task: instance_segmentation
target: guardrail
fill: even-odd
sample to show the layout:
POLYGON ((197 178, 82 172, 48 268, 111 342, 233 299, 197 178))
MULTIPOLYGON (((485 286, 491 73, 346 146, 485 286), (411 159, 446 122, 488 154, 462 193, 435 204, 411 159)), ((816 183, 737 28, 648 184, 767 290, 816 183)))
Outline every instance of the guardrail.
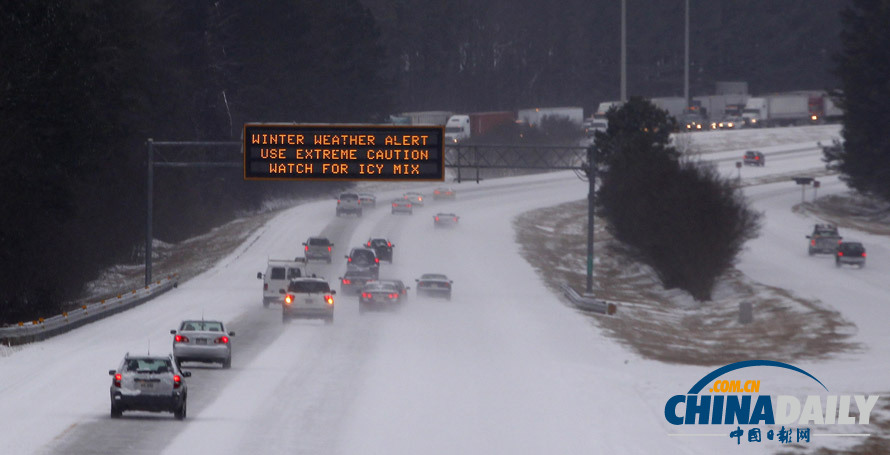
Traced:
POLYGON ((618 303, 596 298, 592 296, 578 294, 568 283, 563 283, 561 287, 564 295, 578 308, 585 311, 608 315, 614 315, 617 311, 618 303))
POLYGON ((79 308, 54 316, 27 322, 20 322, 15 326, 0 327, 0 344, 10 346, 39 341, 67 332, 81 326, 104 318, 139 305, 169 290, 178 286, 178 275, 171 275, 165 279, 154 282, 144 288, 138 289, 96 302, 83 305, 79 308))

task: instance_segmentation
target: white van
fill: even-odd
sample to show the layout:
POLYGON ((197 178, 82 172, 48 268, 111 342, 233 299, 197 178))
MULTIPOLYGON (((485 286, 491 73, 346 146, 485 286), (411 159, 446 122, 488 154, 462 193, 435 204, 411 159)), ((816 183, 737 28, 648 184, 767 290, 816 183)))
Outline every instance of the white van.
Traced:
POLYGON ((307 267, 307 263, 305 258, 295 258, 294 260, 276 259, 269 259, 265 274, 258 271, 257 278, 263 280, 263 306, 267 307, 272 303, 280 304, 283 302, 290 280, 303 277, 312 276, 307 267))

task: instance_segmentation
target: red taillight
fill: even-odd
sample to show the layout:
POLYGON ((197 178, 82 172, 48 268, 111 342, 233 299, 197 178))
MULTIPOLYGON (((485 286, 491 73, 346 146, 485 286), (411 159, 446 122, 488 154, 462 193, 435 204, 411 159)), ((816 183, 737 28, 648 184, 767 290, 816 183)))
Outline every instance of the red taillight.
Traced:
POLYGON ((114 386, 117 387, 121 387, 122 374, 118 373, 114 375, 114 386))
POLYGON ((268 283, 264 283, 264 291, 267 291, 268 289, 268 283))
POLYGON ((226 344, 229 342, 229 338, 226 336, 221 336, 215 340, 215 343, 220 344, 226 344))
POLYGON ((337 202, 338 206, 340 204, 340 200, 338 198, 337 202))
POLYGON ((418 201, 422 201, 422 197, 418 197, 417 199, 418 201))
POLYGON ((181 335, 177 334, 176 336, 175 334, 174 342, 177 343, 188 343, 191 341, 185 336, 181 335))
POLYGON ((758 160, 761 158, 758 156, 753 157, 756 159, 754 160, 758 160))
POLYGON ((864 257, 866 257, 866 253, 864 252, 862 252, 861 256, 864 257))
POLYGON ((387 245, 387 247, 392 247, 392 246, 391 242, 388 242, 387 245))
POLYGON ((334 300, 332 296, 333 295, 325 295, 324 300, 329 304, 327 305, 332 305, 334 304, 334 300))
POLYGON ((379 258, 376 258, 375 256, 375 263, 378 263, 379 265, 379 258))
POLYGON ((434 191, 434 194, 438 194, 437 195, 441 193, 439 192, 441 191, 438 190, 434 191))
POLYGON ((362 298, 369 299, 373 296, 369 293, 364 292, 361 294, 362 298))
POLYGON ((179 388, 181 385, 181 377, 178 375, 174 375, 173 377, 174 385, 174 389, 179 388))
POLYGON ((284 300, 286 304, 290 305, 293 301, 294 296, 289 294, 287 294, 284 300))
POLYGON ((387 296, 391 299, 397 299, 399 296, 400 295, 396 293, 392 293, 387 296))
POLYGON ((398 207, 398 204, 397 203, 393 203, 392 206, 394 207, 398 207))
POLYGON ((406 203, 406 207, 410 208, 411 206, 412 208, 412 204, 408 203, 407 205, 406 203))
POLYGON ((350 257, 346 258, 348 259, 348 262, 352 262, 352 258, 350 257))
POLYGON ((343 278, 345 279, 342 280, 342 284, 349 285, 347 284, 351 284, 351 280, 343 278))
POLYGON ((457 222, 458 220, 457 216, 456 218, 455 216, 454 221, 457 222))
POLYGON ((437 215, 435 218, 435 221, 439 221, 439 217, 437 215))
POLYGON ((816 245, 816 241, 815 239, 811 239, 811 246, 815 246, 816 245))
POLYGON ((332 251, 332 247, 329 246, 328 249, 329 253, 330 252, 332 251))
POLYGON ((837 254, 838 256, 842 256, 844 255, 842 251, 838 251, 837 254))
POLYGON ((308 245, 307 244, 304 248, 304 251, 308 251, 309 249, 308 245))
POLYGON ((371 241, 367 242, 367 246, 370 247, 371 247, 371 242, 369 242, 371 241))

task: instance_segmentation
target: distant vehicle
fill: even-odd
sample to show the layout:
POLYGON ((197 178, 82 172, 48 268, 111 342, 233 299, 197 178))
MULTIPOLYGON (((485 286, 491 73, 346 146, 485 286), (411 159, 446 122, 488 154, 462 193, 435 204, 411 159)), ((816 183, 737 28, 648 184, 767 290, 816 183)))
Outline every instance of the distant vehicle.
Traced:
MULTIPOLYGON (((802 125, 819 122, 819 114, 810 112, 812 94, 804 92, 793 92, 776 94, 759 97, 748 98, 743 112, 743 116, 748 126, 755 127, 766 127, 788 125, 802 125)), ((822 105, 820 101, 820 110, 822 105)))
POLYGON ((360 217, 362 216, 362 211, 361 199, 357 193, 341 193, 337 199, 336 216, 340 216, 343 214, 354 214, 360 217))
POLYGON ((181 323, 178 331, 174 329, 169 332, 174 335, 173 346, 173 354, 177 367, 181 368, 182 362, 220 363, 225 370, 231 367, 232 353, 231 337, 235 336, 235 331, 227 332, 222 321, 202 320, 186 320, 181 323))
POLYGON ((744 127, 745 123, 742 117, 735 116, 731 116, 723 119, 722 121, 718 122, 717 127, 720 129, 739 129, 744 127))
POLYGON ((432 273, 430 274, 424 274, 419 278, 415 280, 417 284, 417 295, 420 296, 443 297, 450 301, 451 299, 453 281, 443 274, 438 274, 432 273))
POLYGON ((403 198, 411 202, 415 206, 424 206, 424 194, 417 192, 407 192, 403 194, 403 198))
POLYGON ((433 190, 433 200, 448 199, 455 199, 456 195, 455 190, 450 187, 439 187, 433 190))
POLYGON ((480 136, 503 125, 513 123, 516 118, 515 113, 510 111, 500 111, 496 112, 482 112, 459 115, 453 115, 449 117, 445 127, 445 142, 451 144, 460 142, 470 138, 480 136))
POLYGON ((369 282, 376 280, 376 276, 368 271, 366 270, 347 270, 343 276, 339 278, 340 280, 340 289, 343 294, 355 294, 369 282))
POLYGON ((864 246, 858 242, 852 242, 842 241, 837 247, 835 255, 835 261, 836 267, 840 267, 845 264, 856 265, 860 268, 865 267, 866 257, 866 252, 864 246))
POLYGON ((392 201, 392 205, 391 214, 404 213, 413 214, 413 204, 408 200, 404 198, 395 199, 392 201))
POLYGON ((595 137, 595 133, 598 131, 605 132, 608 127, 608 121, 604 119, 589 118, 582 124, 582 128, 584 131, 586 137, 591 138, 595 137))
POLYGON ((363 208, 376 208, 376 196, 370 193, 359 193, 359 199, 363 208))
POLYGON ((304 255, 307 260, 324 260, 328 263, 332 263, 332 249, 334 245, 327 237, 310 237, 307 241, 302 244, 304 247, 304 255))
POLYGON ((389 283, 377 281, 372 281, 363 286, 359 293, 359 309, 361 314, 367 311, 392 311, 396 310, 400 307, 403 300, 403 296, 395 286, 389 283))
POLYGON ((761 167, 765 166, 765 158, 762 152, 758 151, 752 151, 750 150, 745 152, 743 156, 743 163, 746 165, 760 166, 761 167))
POLYGON ((267 268, 265 274, 258 272, 256 278, 264 281, 263 290, 263 306, 267 307, 272 303, 278 304, 282 303, 287 286, 291 279, 307 276, 310 274, 307 268, 305 258, 295 258, 294 260, 278 259, 268 259, 267 268))
POLYGON ((595 119, 602 120, 606 120, 606 115, 610 109, 614 108, 617 109, 622 106, 623 102, 619 101, 606 101, 604 102, 600 102, 598 106, 596 111, 593 116, 595 119))
POLYGON ((374 249, 363 247, 352 248, 348 256, 344 256, 347 260, 347 270, 362 271, 369 272, 376 279, 379 275, 379 260, 374 249))
POLYGON ((405 125, 433 125, 440 126, 445 125, 452 114, 450 111, 421 111, 417 112, 403 112, 396 115, 391 115, 390 118, 394 124, 405 125))
POLYGON ((334 296, 337 292, 330 289, 329 285, 323 278, 298 278, 289 283, 282 310, 282 322, 286 323, 295 318, 322 319, 328 324, 333 323, 334 315, 334 296))
POLYGON ((550 107, 548 108, 532 108, 519 110, 517 113, 517 120, 526 124, 532 127, 540 127, 545 118, 556 119, 562 119, 574 124, 580 128, 584 120, 582 107, 550 107))
POLYGON ((811 235, 805 236, 810 240, 807 253, 811 256, 818 253, 823 254, 832 254, 836 253, 838 246, 842 243, 842 238, 839 234, 837 227, 830 224, 816 224, 811 235))
POLYGON ((131 356, 127 354, 117 370, 108 370, 112 380, 110 388, 110 414, 112 418, 119 418, 126 411, 172 412, 177 420, 186 419, 188 389, 184 378, 192 376, 190 372, 180 371, 173 359, 173 355, 163 356, 131 356))
POLYGON ((707 119, 699 113, 687 113, 679 117, 678 125, 682 131, 692 132, 695 131, 701 131, 710 129, 707 123, 707 119))
POLYGON ((395 245, 385 238, 370 238, 366 244, 367 247, 373 249, 378 259, 392 263, 393 257, 393 248, 395 245))
POLYGON ((452 213, 439 213, 434 216, 434 225, 436 228, 447 227, 453 227, 457 225, 459 218, 456 214, 452 213))
POLYGON ((408 295, 408 291, 411 287, 406 286, 403 281, 394 279, 382 279, 378 280, 371 281, 374 282, 385 283, 394 286, 402 297, 403 301, 407 299, 408 295))

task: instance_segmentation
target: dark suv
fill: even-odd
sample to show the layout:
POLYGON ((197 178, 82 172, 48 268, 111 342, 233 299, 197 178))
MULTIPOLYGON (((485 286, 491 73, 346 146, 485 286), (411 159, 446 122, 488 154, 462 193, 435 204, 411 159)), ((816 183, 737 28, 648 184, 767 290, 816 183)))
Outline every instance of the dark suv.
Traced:
POLYGON ((392 263, 393 257, 393 244, 385 238, 370 238, 365 246, 374 250, 379 259, 392 263))
POLYGON ((360 271, 367 272, 376 279, 379 275, 379 259, 373 249, 362 247, 354 248, 350 251, 349 255, 345 256, 347 260, 347 271, 360 271))
POLYGON ((865 266, 866 254, 864 246, 858 242, 842 242, 838 245, 835 257, 835 262, 837 267, 840 267, 844 264, 858 265, 860 269, 865 266))
POLYGON ((751 150, 745 152, 745 154, 743 157, 743 164, 748 165, 761 166, 761 167, 765 166, 765 158, 762 152, 758 151, 749 151, 751 150))

